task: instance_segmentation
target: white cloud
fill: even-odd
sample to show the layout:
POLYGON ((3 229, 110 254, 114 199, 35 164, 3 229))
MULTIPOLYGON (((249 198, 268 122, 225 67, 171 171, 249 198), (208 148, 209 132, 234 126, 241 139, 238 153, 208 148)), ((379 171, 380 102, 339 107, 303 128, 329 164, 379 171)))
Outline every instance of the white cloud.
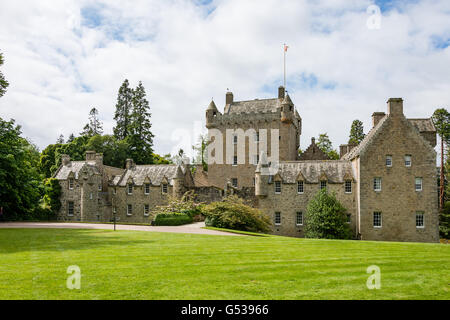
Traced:
POLYGON ((450 37, 450 5, 448 1, 421 1, 384 12, 379 30, 369 30, 366 26, 367 16, 366 9, 373 1, 257 1, 219 0, 203 6, 187 0, 159 1, 30 1, 5 2, 0 13, 0 49, 4 54, 6 62, 2 69, 10 84, 7 94, 0 99, 0 117, 14 119, 23 126, 23 132, 42 148, 55 141, 59 134, 79 133, 86 121, 89 109, 93 106, 98 108, 106 130, 112 133, 114 106, 118 88, 126 77, 134 87, 142 80, 150 99, 156 152, 169 153, 176 142, 171 141, 171 132, 178 128, 192 130, 194 120, 204 121, 204 112, 212 96, 219 107, 223 107, 225 91, 230 87, 238 100, 275 96, 282 79, 282 43, 288 43, 288 89, 303 119, 302 149, 306 148, 312 137, 327 131, 336 147, 347 142, 351 121, 357 118, 364 121, 366 132, 370 127, 370 117, 373 111, 385 111, 388 97, 404 97, 407 117, 429 117, 437 106, 449 106, 450 96, 450 48, 435 48, 432 41, 447 41, 450 37))

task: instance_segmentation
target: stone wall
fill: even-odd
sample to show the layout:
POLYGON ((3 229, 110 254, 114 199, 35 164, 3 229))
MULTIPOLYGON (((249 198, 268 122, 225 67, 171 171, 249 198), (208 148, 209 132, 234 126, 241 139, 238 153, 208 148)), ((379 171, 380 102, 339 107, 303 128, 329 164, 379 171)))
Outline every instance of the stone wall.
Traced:
POLYGON ((360 158, 360 231, 362 240, 416 241, 425 242, 438 242, 438 209, 436 183, 436 155, 434 151, 417 133, 409 124, 401 112, 389 116, 378 135, 374 138, 360 158), (416 228, 415 218, 417 211, 425 212, 425 228, 416 228), (382 228, 373 227, 373 212, 382 212, 382 228), (382 190, 378 192, 374 191, 373 181, 375 177, 382 177, 382 190), (423 191, 415 191, 415 178, 423 178, 423 191), (412 155, 412 167, 405 167, 405 155, 412 155), (386 167, 386 155, 392 156, 392 167, 386 167))
MULTIPOLYGON (((276 194, 274 189, 275 185, 271 182, 267 197, 259 197, 259 207, 265 214, 269 216, 272 222, 272 234, 297 237, 304 237, 304 227, 307 222, 307 208, 309 201, 320 191, 320 185, 316 183, 312 184, 304 183, 304 194, 298 194, 297 184, 286 184, 282 183, 282 189, 281 194, 276 194), (304 221, 302 226, 296 225, 296 216, 297 212, 302 212, 304 221), (275 212, 281 212, 281 225, 275 225, 275 212)), ((337 198, 347 210, 348 214, 351 214, 351 219, 350 226, 356 236, 356 225, 357 217, 356 206, 355 185, 352 186, 352 193, 349 194, 345 193, 345 184, 328 184, 327 189, 331 192, 335 192, 337 198)))

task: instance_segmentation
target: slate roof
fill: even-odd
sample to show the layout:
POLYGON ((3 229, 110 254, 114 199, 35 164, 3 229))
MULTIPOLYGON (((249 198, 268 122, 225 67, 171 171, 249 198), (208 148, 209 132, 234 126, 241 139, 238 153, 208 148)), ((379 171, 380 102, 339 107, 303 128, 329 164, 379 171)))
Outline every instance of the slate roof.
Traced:
POLYGON ((319 183, 322 174, 325 174, 329 183, 344 183, 346 179, 350 177, 355 181, 355 177, 352 166, 350 161, 333 160, 320 161, 304 161, 282 162, 280 164, 278 173, 284 183, 296 183, 301 172, 306 182, 311 183, 319 183))
MULTIPOLYGON (((130 177, 135 185, 143 185, 147 177, 148 177, 152 185, 159 186, 165 177, 170 185, 172 185, 172 179, 176 177, 177 171, 177 165, 174 164, 170 165, 137 165, 131 168, 126 170, 124 174, 121 178, 115 185, 122 186, 126 186, 127 183, 130 177)), ((186 169, 180 166, 181 170, 184 174, 186 169)))
POLYGON ((420 132, 436 132, 436 129, 432 121, 432 119, 408 119, 409 122, 420 132))
POLYGON ((66 180, 69 176, 69 175, 72 171, 74 174, 75 179, 78 179, 79 173, 80 171, 83 167, 85 165, 92 169, 95 174, 99 174, 100 173, 96 165, 95 166, 95 161, 72 161, 66 166, 67 165, 62 165, 54 175, 54 179, 55 178, 59 180, 66 180))
POLYGON ((272 99, 258 99, 246 101, 237 101, 232 103, 225 106, 224 113, 227 114, 253 113, 265 113, 276 112, 281 106, 281 102, 277 97, 272 99))
MULTIPOLYGON (((389 117, 387 114, 386 116, 382 118, 376 126, 372 128, 358 146, 353 149, 342 158, 344 160, 350 160, 354 158, 360 154, 371 142, 380 130, 389 117)), ((436 132, 436 129, 431 119, 406 119, 411 124, 420 132, 436 132)))

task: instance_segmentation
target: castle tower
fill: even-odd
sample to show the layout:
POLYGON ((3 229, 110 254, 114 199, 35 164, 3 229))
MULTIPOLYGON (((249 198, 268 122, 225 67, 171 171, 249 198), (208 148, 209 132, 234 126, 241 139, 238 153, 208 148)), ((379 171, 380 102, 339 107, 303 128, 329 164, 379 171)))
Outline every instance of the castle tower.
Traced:
POLYGON ((256 187, 255 180, 255 171, 261 151, 266 150, 269 161, 294 161, 298 159, 298 151, 301 132, 301 118, 295 109, 293 102, 283 86, 279 86, 276 98, 236 101, 232 92, 228 91, 225 96, 225 106, 222 114, 212 100, 206 111, 206 126, 209 130, 208 134, 212 142, 208 147, 212 155, 213 150, 216 163, 208 165, 208 183, 221 188, 226 185, 228 178, 237 189, 256 187), (217 162, 216 150, 223 150, 222 162, 217 162), (273 151, 272 148, 279 148, 273 151))

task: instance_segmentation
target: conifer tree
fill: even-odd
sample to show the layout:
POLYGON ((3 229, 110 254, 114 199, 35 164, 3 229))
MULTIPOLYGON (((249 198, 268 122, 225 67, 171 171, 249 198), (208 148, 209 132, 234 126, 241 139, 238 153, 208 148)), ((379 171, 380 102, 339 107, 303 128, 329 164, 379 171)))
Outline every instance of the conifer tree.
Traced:
POLYGON ((133 102, 133 89, 129 87, 129 82, 126 78, 119 89, 117 98, 116 109, 114 119, 116 121, 116 125, 113 129, 114 136, 119 140, 123 140, 129 135, 130 131, 131 114, 132 110, 133 102))
POLYGON ((132 110, 130 120, 130 131, 127 139, 131 149, 131 156, 137 164, 148 164, 153 163, 153 138, 154 136, 151 131, 151 124, 150 120, 151 114, 148 100, 146 98, 146 93, 141 81, 139 84, 134 91, 132 102, 132 110))
POLYGON ((83 136, 92 137, 96 135, 101 135, 103 132, 103 126, 101 122, 98 117, 98 111, 94 106, 89 113, 89 123, 85 125, 82 132, 80 134, 83 136))
POLYGON ((364 132, 363 123, 359 120, 354 120, 352 124, 350 133, 349 142, 347 143, 357 145, 363 140, 365 136, 364 132))
POLYGON ((56 140, 56 143, 59 144, 63 144, 64 142, 64 138, 63 134, 60 134, 59 138, 56 140))
POLYGON ((66 142, 66 143, 70 143, 74 141, 75 137, 73 133, 71 133, 67 141, 66 142))
MULTIPOLYGON (((7 81, 4 76, 0 71, 0 97, 2 97, 6 92, 6 90, 9 85, 8 81, 7 81)), ((2 66, 4 62, 2 53, 0 53, 0 66, 2 66)))

